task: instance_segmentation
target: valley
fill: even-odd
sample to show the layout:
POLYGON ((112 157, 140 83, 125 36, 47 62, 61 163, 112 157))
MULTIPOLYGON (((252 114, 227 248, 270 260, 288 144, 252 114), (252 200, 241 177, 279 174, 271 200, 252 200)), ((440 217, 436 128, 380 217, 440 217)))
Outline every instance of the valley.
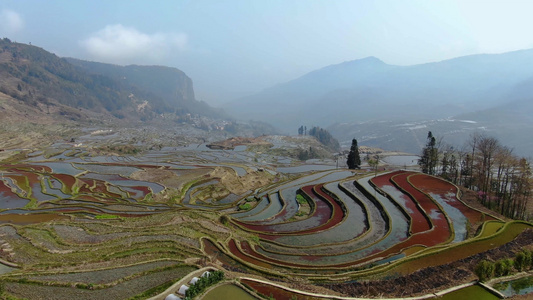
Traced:
MULTIPOLYGON (((290 157, 291 148, 317 146, 314 138, 303 136, 290 137, 267 136, 239 145, 244 139, 230 139, 231 150, 209 149, 203 141, 206 137, 189 131, 184 135, 141 127, 119 129, 101 128, 81 129, 82 135, 69 137, 73 140, 56 141, 47 147, 32 147, 3 150, 1 167, 0 258, 4 266, 0 279, 4 296, 37 299, 65 299, 82 296, 86 299, 109 297, 124 299, 146 298, 162 293, 171 285, 195 270, 205 267, 224 271, 229 280, 252 294, 278 295, 276 299, 303 297, 318 299, 333 297, 383 297, 422 296, 476 280, 473 269, 482 257, 506 258, 531 248, 532 223, 508 220, 480 206, 475 198, 464 197, 464 191, 443 180, 416 172, 417 165, 408 163, 395 153, 382 152, 379 168, 376 172, 364 163, 362 170, 339 169, 332 158, 310 160, 306 163, 290 157), (400 280, 414 281, 416 285, 407 285, 400 295, 395 287, 400 280), (420 274, 437 274, 442 278, 420 274)), ((478 293, 488 293, 482 287, 478 293)))
MULTIPOLYGON (((530 293, 533 264, 533 213, 530 198, 531 171, 526 158, 516 156, 510 147, 519 138, 517 154, 528 153, 527 140, 505 132, 517 132, 512 121, 505 129, 492 119, 503 95, 528 77, 522 66, 501 67, 514 56, 529 58, 531 51, 495 56, 468 57, 436 64, 407 67, 391 66, 374 57, 328 67, 254 96, 258 106, 240 105, 249 121, 239 120, 195 98, 192 80, 180 69, 157 66, 120 66, 59 57, 35 46, 12 42, 5 38, 0 41, 0 293, 2 299, 174 299, 210 299, 222 292, 250 299, 348 299, 370 298, 453 299, 457 297, 496 299, 530 293), (451 83, 444 88, 455 91, 440 100, 463 92, 473 98, 461 98, 440 111, 435 105, 421 106, 422 96, 407 102, 415 81, 425 78, 426 95, 442 96, 435 82, 456 75, 458 60, 477 67, 484 64, 518 73, 484 103, 480 98, 499 76, 477 70, 463 76, 478 76, 474 87, 451 83), (368 97, 355 114, 351 105, 339 112, 328 108, 347 104, 353 95, 368 97), (458 108, 475 97, 480 112, 458 108), (337 95, 340 102, 317 101, 326 95, 337 95), (289 125, 298 135, 278 134, 289 125), (478 131, 504 136, 503 143, 478 131), (346 159, 357 152, 358 162, 352 166, 346 159), (464 113, 453 118, 441 116, 451 111, 464 113), (394 119, 396 109, 412 112, 394 119), (340 84, 349 85, 360 84, 347 92, 340 84), (302 95, 298 88, 312 84, 302 95), (438 144, 430 129, 439 133, 438 144), (301 100, 310 101, 314 105, 302 105, 301 100), (371 117, 383 113, 382 120, 371 117), (285 103, 288 94, 294 101, 285 103)), ((516 121, 528 116, 519 110, 525 102, 516 96, 516 121)), ((499 121, 511 116, 502 107, 499 121)))

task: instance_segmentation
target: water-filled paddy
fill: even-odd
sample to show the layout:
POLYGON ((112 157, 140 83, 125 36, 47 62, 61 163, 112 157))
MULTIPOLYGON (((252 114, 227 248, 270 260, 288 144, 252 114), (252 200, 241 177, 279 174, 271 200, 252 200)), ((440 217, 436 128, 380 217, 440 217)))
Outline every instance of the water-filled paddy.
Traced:
POLYGON ((10 267, 1 263, 0 264, 0 275, 3 274, 9 273, 10 272, 14 270, 16 270, 16 268, 10 267))
POLYGON ((474 299, 479 300, 496 300, 500 298, 490 292, 485 288, 479 285, 472 285, 443 295, 437 299, 444 300, 470 300, 474 299))
POLYGON ((443 208, 446 214, 453 224, 453 227, 455 236, 453 242, 459 242, 465 240, 467 236, 468 232, 467 233, 468 220, 462 213, 459 209, 451 205, 444 199, 440 195, 433 193, 428 194, 440 204, 443 208))
MULTIPOLYGON (((407 238, 408 233, 409 229, 409 225, 405 216, 398 208, 398 207, 387 198, 379 193, 374 192, 374 196, 383 207, 387 213, 390 218, 390 222, 389 226, 390 232, 389 236, 386 237, 387 242, 382 242, 388 245, 388 247, 392 246, 395 243, 407 238)), ((374 190, 368 181, 373 177, 371 176, 358 180, 358 182, 368 193, 372 193, 374 190)))
POLYGON ((79 169, 88 171, 94 173, 120 175, 128 177, 135 172, 142 170, 135 167, 125 166, 107 165, 95 164, 83 163, 85 164, 78 163, 73 165, 79 169))
POLYGON ((429 221, 423 209, 421 209, 417 202, 413 201, 409 196, 402 192, 396 187, 393 184, 390 180, 394 175, 398 174, 397 172, 393 172, 375 177, 371 179, 374 184, 391 197, 409 214, 411 225, 411 233, 414 234, 426 231, 431 229, 432 225, 429 221))
MULTIPOLYGON (((333 208, 330 203, 322 198, 318 197, 313 190, 313 186, 307 186, 302 188, 306 194, 308 194, 314 203, 315 208, 313 214, 307 218, 303 220, 274 224, 265 225, 259 224, 246 224, 244 226, 250 229, 266 233, 270 232, 283 233, 300 233, 304 231, 309 232, 320 229, 318 227, 327 223, 330 219, 333 213, 333 208)), ((339 206, 336 210, 340 210, 339 206)))
POLYGON ((10 188, 5 185, 3 181, 0 181, 0 209, 10 209, 21 208, 28 204, 29 200, 20 197, 16 194, 12 192, 10 188))
POLYGON ((59 197, 52 192, 43 193, 42 189, 41 188, 41 182, 36 182, 31 185, 32 193, 32 197, 38 201, 38 202, 49 201, 57 199, 59 197))
MULTIPOLYGON (((434 245, 446 241, 451 234, 450 225, 446 216, 439 206, 436 205, 434 201, 411 184, 410 180, 412 172, 407 172, 394 175, 392 179, 401 189, 415 199, 428 216, 433 226, 433 233, 428 238, 428 244, 434 245)), ((416 178, 416 175, 412 176, 416 178)))
POLYGON ((161 192, 165 187, 161 185, 153 182, 135 180, 127 178, 117 175, 112 175, 93 173, 88 173, 81 176, 79 178, 94 179, 101 180, 118 186, 133 187, 149 187, 153 193, 157 193, 161 192))
POLYGON ((296 194, 302 185, 311 185, 333 181, 338 181, 353 175, 351 171, 324 171, 324 172, 320 172, 310 175, 302 177, 287 184, 282 185, 278 187, 280 193, 280 197, 284 202, 284 208, 281 213, 277 215, 274 219, 266 221, 262 224, 272 224, 285 222, 295 215, 297 213, 299 206, 296 200, 296 194))
POLYGON ((278 172, 285 173, 301 173, 315 171, 319 171, 332 170, 336 169, 336 166, 332 165, 301 165, 303 166, 287 167, 279 167, 276 169, 278 172))
POLYGON ((241 279, 241 282, 249 286, 255 290, 259 293, 267 297, 271 296, 275 299, 296 299, 317 300, 324 300, 325 298, 320 297, 316 297, 304 295, 286 290, 276 286, 251 280, 245 279, 241 279))
POLYGON ((397 166, 416 166, 420 157, 415 155, 396 155, 392 156, 387 156, 380 159, 382 160, 389 164, 397 166))
POLYGON ((528 294, 533 293, 533 276, 528 276, 517 279, 503 282, 494 285, 494 288, 499 291, 507 297, 511 297, 517 295, 524 295, 528 294))
POLYGON ((237 213, 231 215, 232 217, 237 219, 242 218, 246 218, 260 213, 269 206, 270 202, 269 198, 267 196, 263 196, 259 201, 254 208, 250 209, 250 210, 237 213))
POLYGON ((269 202, 269 206, 264 209, 257 214, 246 217, 239 219, 242 221, 259 221, 267 219, 272 217, 279 213, 283 207, 283 205, 277 193, 271 193, 273 194, 268 194, 269 202))
MULTIPOLYGON (((38 245, 47 252, 66 249, 71 244, 83 244, 76 249, 89 248, 89 244, 96 244, 94 262, 122 259, 129 262, 139 258, 169 258, 181 260, 196 258, 218 261, 224 268, 254 272, 254 267, 263 268, 270 272, 295 273, 323 278, 330 275, 340 279, 344 271, 365 274, 367 266, 379 278, 383 265, 409 256, 416 259, 404 261, 413 271, 418 262, 432 264, 411 255, 416 252, 447 261, 463 256, 463 252, 477 254, 492 246, 494 238, 477 248, 477 239, 457 253, 446 245, 430 248, 433 244, 447 239, 448 235, 431 230, 423 209, 390 182, 381 187, 393 200, 379 194, 367 182, 370 176, 354 185, 353 181, 370 172, 335 171, 331 162, 309 161, 310 165, 287 167, 278 163, 295 161, 287 158, 267 159, 265 155, 244 151, 245 146, 234 150, 211 150, 202 145, 198 147, 165 148, 136 156, 90 156, 66 147, 54 157, 64 157, 65 161, 37 162, 34 169, 23 163, 4 172, 9 179, 0 182, 12 185, 26 205, 32 199, 31 206, 21 210, 22 205, 0 213, 0 223, 27 224, 31 222, 45 222, 40 229, 37 225, 19 226, 22 240, 37 237, 36 231, 44 235, 38 239, 25 241, 29 246, 38 245), (228 195, 229 187, 222 179, 213 180, 213 173, 207 174, 218 166, 226 168, 236 185, 243 183, 243 191, 228 195), (235 224, 220 225, 226 212, 234 220, 264 226, 244 233, 240 230, 233 231, 235 224), (237 202, 256 194, 260 201, 248 200, 256 207, 244 212, 235 212, 237 202), (312 200, 311 211, 299 209, 296 194, 304 191, 312 200), (269 182, 262 186, 245 187, 245 181, 262 175, 268 175, 269 182), (179 188, 192 182, 200 183, 185 192, 179 188), (216 243, 206 242, 200 247, 201 236, 211 238, 216 243), (259 168, 267 171, 276 169, 275 176, 259 172, 259 168), (65 242, 59 247, 52 241, 55 237, 65 242), (180 204, 173 201, 184 194, 186 199, 180 204), (417 217, 421 225, 414 230, 413 222, 417 217), (166 179, 175 177, 179 184, 172 184, 166 179), (166 189, 153 181, 167 184, 166 189), (185 170, 194 168, 202 169, 197 172, 185 170), (443 249, 443 254, 431 252, 443 249), (311 172, 304 175, 292 172, 311 172), (430 234, 439 238, 432 241, 430 234), (277 236, 270 241, 267 236, 277 236), (45 165, 53 170, 44 170, 45 165)), ((433 189, 434 181, 425 192, 433 196, 420 200, 439 204, 428 208, 427 212, 438 227, 448 219, 453 222, 456 242, 465 237, 467 216, 463 210, 453 204, 452 194, 433 189)), ((91 275, 114 273, 112 270, 83 273, 73 262, 71 271, 66 272, 59 282, 75 283, 77 276, 89 282, 91 275)), ((495 233, 499 226, 489 223, 485 231, 495 233)), ((50 279, 57 274, 47 273, 52 277, 32 276, 41 280, 50 279)), ((395 272, 400 269, 401 264, 389 264, 395 272)), ((486 218, 480 213, 471 215, 478 220, 486 218)), ((62 257, 75 257, 77 250, 62 257)), ((29 159, 36 159, 45 152, 35 154, 29 159)), ((221 292, 215 289, 215 295, 219 297, 221 292)), ((451 245, 461 247, 463 243, 451 245)))
POLYGON ((241 288, 233 284, 224 284, 214 288, 207 293, 199 299, 208 300, 219 300, 223 299, 240 300, 256 300, 256 298, 252 296, 247 292, 241 288))
POLYGON ((74 166, 69 162, 43 162, 41 163, 32 163, 35 165, 40 165, 45 166, 51 168, 53 173, 57 173, 66 174, 70 175, 75 176, 85 171, 74 166))

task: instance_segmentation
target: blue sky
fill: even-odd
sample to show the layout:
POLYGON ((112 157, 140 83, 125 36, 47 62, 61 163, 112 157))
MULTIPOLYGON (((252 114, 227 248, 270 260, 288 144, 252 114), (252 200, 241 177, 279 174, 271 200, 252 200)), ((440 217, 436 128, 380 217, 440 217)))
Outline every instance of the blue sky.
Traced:
POLYGON ((438 61, 459 56, 481 53, 496 53, 533 48, 532 20, 533 1, 478 1, 460 0, 407 1, 385 0, 367 1, 347 0, 343 1, 277 0, 146 1, 62 0, 1 0, 0 5, 0 37, 7 37, 14 41, 36 45, 59 55, 117 64, 155 64, 176 67, 187 73, 194 81, 197 98, 216 105, 298 77, 313 70, 345 61, 375 56, 390 64, 407 65, 438 61))

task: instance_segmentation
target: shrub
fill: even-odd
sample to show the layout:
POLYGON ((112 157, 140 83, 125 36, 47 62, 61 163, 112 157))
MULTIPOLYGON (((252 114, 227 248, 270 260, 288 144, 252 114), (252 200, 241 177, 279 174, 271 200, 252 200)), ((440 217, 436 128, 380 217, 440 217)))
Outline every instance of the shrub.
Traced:
POLYGON ((528 269, 531 266, 532 256, 531 252, 527 251, 523 251, 518 253, 517 253, 514 261, 514 265, 517 271, 524 271, 528 269))
POLYGON ((304 196, 300 194, 297 194, 296 197, 298 203, 303 205, 308 203, 304 196))
POLYGON ((497 277, 505 276, 509 275, 513 266, 513 260, 509 259, 502 259, 495 263, 494 268, 494 275, 497 277))
POLYGON ((222 224, 226 226, 229 224, 229 218, 225 215, 224 215, 219 218, 221 219, 219 219, 222 224))
POLYGON ((260 240, 259 236, 255 235, 253 236, 251 236, 250 239, 251 240, 256 243, 259 243, 260 241, 260 240))
POLYGON ((526 269, 530 269, 533 264, 533 251, 530 251, 524 250, 524 252, 526 256, 525 267, 526 269))
POLYGON ((186 295, 185 299, 191 299, 200 294, 208 287, 217 283, 223 280, 224 278, 224 272, 222 271, 217 270, 209 274, 209 276, 199 278, 199 280, 194 284, 190 285, 189 289, 186 291, 186 295))
POLYGON ((251 205, 248 203, 244 203, 246 204, 239 205, 239 210, 247 210, 251 209, 251 205))
POLYGON ((481 281, 485 281, 493 277, 494 271, 494 267, 495 269, 494 263, 491 262, 486 260, 481 260, 476 266, 474 271, 477 276, 478 276, 480 282, 481 281))

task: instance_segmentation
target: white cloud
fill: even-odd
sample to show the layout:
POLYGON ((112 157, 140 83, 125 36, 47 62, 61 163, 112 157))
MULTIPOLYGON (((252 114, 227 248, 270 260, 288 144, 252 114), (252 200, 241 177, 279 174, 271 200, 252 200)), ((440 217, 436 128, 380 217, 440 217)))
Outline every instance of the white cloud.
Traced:
POLYGON ((16 33, 24 28, 24 21, 22 17, 17 12, 7 9, 2 9, 0 12, 0 34, 6 34, 10 35, 16 33))
POLYGON ((93 57, 102 61, 120 64, 141 63, 153 63, 162 61, 173 51, 184 51, 187 47, 187 35, 182 33, 162 33, 148 34, 141 32, 134 28, 117 24, 107 26, 103 29, 94 33, 86 39, 80 41, 80 45, 93 57))

